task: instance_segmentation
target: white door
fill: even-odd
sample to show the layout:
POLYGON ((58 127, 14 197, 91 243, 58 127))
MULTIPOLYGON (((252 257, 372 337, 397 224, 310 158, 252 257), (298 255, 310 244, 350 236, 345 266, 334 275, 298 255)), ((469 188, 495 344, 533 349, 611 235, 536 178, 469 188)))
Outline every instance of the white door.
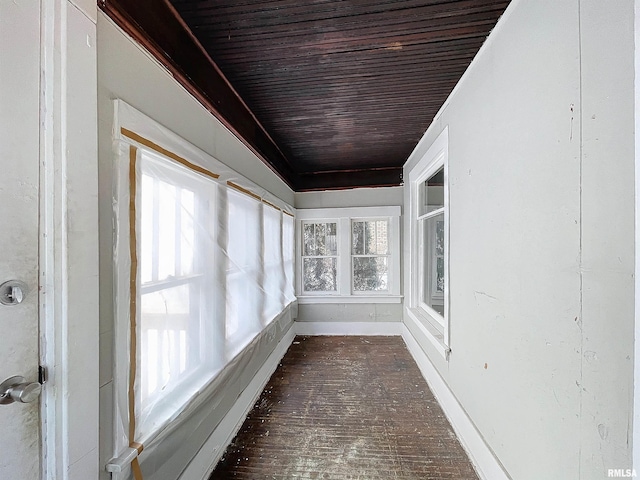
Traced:
MULTIPOLYGON (((27 285, 21 303, 7 306, 0 303, 0 382, 15 376, 26 377, 27 391, 20 392, 20 388, 13 389, 11 396, 32 402, 5 404, 10 396, 0 394, 0 479, 40 479, 41 444, 40 439, 40 403, 35 392, 28 392, 38 380, 39 350, 38 278, 39 186, 40 24, 40 2, 35 0, 0 0, 0 284, 14 279, 27 285)), ((20 290, 0 290, 0 300, 9 301, 20 297, 20 290)))

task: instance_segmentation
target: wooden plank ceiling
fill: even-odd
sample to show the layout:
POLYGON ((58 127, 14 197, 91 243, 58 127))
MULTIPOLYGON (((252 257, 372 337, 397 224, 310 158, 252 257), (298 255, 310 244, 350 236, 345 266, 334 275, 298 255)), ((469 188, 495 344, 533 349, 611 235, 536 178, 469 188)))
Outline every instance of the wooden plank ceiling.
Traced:
POLYGON ((402 166, 508 4, 508 0, 274 0, 169 0, 175 10, 153 0, 102 0, 102 8, 121 24, 131 33, 134 26, 158 57, 164 57, 200 97, 222 116, 224 121, 296 191, 372 186, 400 185, 402 166), (229 91, 207 87, 208 77, 203 74, 217 65, 230 84, 229 91), (225 115, 224 106, 236 92, 245 111, 244 119, 238 112, 241 107, 229 106, 225 115), (186 47, 187 39, 205 51, 199 53, 186 47), (163 8, 183 19, 172 23, 163 8), (187 35, 176 31, 179 27, 190 30, 187 35))

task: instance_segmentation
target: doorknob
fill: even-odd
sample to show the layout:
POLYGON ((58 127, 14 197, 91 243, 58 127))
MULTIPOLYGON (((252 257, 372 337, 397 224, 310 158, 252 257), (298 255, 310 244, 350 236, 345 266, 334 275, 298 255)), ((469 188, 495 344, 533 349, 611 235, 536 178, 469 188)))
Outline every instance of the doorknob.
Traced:
POLYGON ((26 382, 25 378, 21 376, 14 376, 7 379, 0 384, 0 405, 8 405, 15 402, 24 403, 30 403, 36 400, 40 394, 42 387, 40 383, 34 382, 26 382))
POLYGON ((11 280, 0 284, 0 303, 8 306, 21 304, 27 292, 27 285, 23 282, 15 280, 11 280))

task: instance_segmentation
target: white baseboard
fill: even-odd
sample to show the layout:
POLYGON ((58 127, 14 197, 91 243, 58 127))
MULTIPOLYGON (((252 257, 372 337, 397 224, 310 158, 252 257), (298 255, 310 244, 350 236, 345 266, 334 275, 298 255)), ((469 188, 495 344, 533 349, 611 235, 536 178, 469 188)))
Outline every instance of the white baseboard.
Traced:
POLYGON ((295 336, 295 327, 292 325, 249 384, 242 393, 229 412, 220 423, 200 450, 179 478, 179 480, 204 480, 208 479, 225 450, 239 430, 251 409, 259 397, 283 357, 292 343, 295 336))
POLYGON ((401 336, 403 323, 399 322, 295 322, 294 326, 296 335, 338 335, 371 336, 375 335, 384 336, 401 336))
POLYGON ((427 383, 447 417, 460 441, 470 458, 481 480, 511 480, 511 478, 484 439, 427 356, 409 330, 402 324, 402 336, 408 348, 427 383))

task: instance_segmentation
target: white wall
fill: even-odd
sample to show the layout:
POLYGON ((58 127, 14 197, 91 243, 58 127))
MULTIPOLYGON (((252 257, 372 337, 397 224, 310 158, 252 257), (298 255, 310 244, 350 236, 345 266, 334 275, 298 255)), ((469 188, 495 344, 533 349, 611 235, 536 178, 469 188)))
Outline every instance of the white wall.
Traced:
MULTIPOLYGON (((633 140, 633 0, 603 2, 596 0, 514 0, 406 165, 404 178, 446 125, 449 129, 450 231, 450 310, 451 354, 449 362, 439 355, 407 315, 405 322, 508 473, 515 479, 603 479, 610 468, 630 468, 633 370, 634 167, 633 140)), ((405 292, 411 273, 405 272, 405 292)), ((405 185, 405 203, 410 197, 405 185)))
POLYGON ((309 208, 328 208, 351 207, 388 206, 403 205, 403 187, 381 187, 379 188, 365 188, 310 192, 299 192, 295 193, 295 207, 300 209, 309 208))
POLYGON ((112 252, 113 248, 112 204, 113 192, 113 167, 114 155, 112 151, 113 99, 120 98, 282 200, 293 205, 294 197, 292 190, 288 187, 246 147, 197 102, 155 61, 116 27, 104 14, 99 13, 97 29, 98 55, 99 186, 100 246, 100 425, 101 447, 100 456, 101 478, 108 479, 109 475, 104 471, 105 464, 112 456, 111 446, 112 442, 113 348, 114 313, 112 252))

